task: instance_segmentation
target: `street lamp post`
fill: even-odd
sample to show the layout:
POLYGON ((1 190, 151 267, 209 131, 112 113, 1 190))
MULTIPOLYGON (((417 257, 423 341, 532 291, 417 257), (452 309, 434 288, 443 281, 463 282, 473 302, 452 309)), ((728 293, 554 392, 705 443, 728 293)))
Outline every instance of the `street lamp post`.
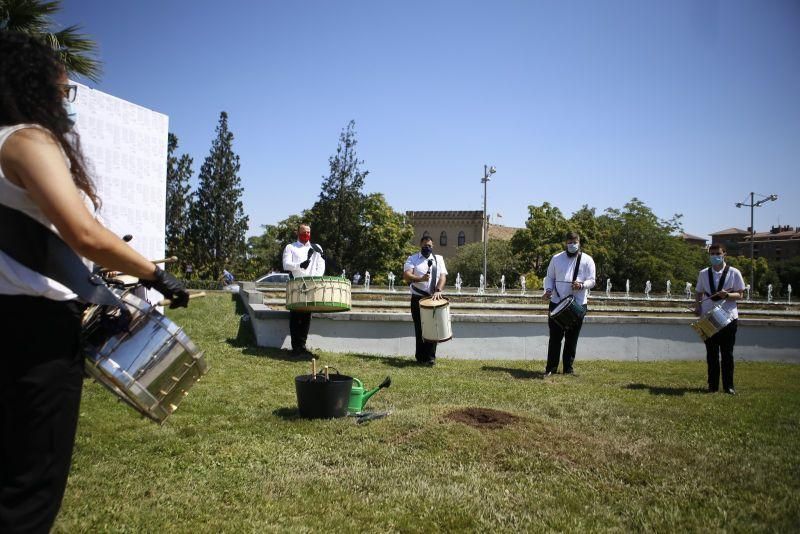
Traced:
POLYGON ((496 172, 496 167, 484 165, 484 175, 481 181, 484 185, 483 225, 483 239, 484 243, 483 266, 484 290, 488 282, 487 273, 487 262, 488 240, 488 231, 489 227, 487 215, 487 185, 490 180, 491 175, 496 172))
POLYGON ((755 192, 750 192, 750 204, 742 202, 736 203, 736 208, 747 207, 751 207, 750 238, 751 279, 751 283, 750 285, 751 291, 755 291, 755 270, 754 247, 754 208, 759 207, 769 201, 773 201, 777 200, 778 196, 774 194, 765 197, 757 201, 754 201, 755 192))

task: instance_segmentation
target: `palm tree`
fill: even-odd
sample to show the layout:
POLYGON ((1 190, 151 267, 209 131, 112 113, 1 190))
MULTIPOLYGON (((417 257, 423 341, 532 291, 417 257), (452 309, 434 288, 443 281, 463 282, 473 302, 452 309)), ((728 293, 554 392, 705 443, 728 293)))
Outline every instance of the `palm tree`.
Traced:
POLYGON ((16 31, 37 36, 46 42, 56 51, 60 54, 68 73, 84 77, 95 82, 99 81, 101 70, 101 62, 96 58, 97 44, 86 35, 81 33, 79 25, 72 25, 57 32, 51 16, 61 9, 61 0, 0 0, 0 30, 16 31))

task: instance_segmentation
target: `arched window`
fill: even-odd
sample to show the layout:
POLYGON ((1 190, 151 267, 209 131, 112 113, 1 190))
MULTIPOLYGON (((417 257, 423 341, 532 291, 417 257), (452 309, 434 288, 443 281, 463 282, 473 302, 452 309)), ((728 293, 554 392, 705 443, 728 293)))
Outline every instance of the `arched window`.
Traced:
POLYGON ((446 246, 447 244, 447 235, 445 231, 442 231, 440 235, 440 246, 446 246))
POLYGON ((458 237, 458 246, 464 246, 466 242, 465 232, 463 230, 459 232, 458 237))

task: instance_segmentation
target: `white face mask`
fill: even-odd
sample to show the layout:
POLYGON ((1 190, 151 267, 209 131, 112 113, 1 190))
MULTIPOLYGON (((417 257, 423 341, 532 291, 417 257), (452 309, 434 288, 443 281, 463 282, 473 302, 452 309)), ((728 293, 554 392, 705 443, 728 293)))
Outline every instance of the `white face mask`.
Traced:
POLYGON ((63 99, 63 105, 65 110, 67 114, 68 119, 70 122, 73 128, 75 124, 77 119, 77 111, 73 105, 73 103, 66 99, 63 99))
POLYGON ((568 243, 567 246, 567 251, 571 254, 573 254, 577 253, 580 247, 581 246, 577 243, 568 243))

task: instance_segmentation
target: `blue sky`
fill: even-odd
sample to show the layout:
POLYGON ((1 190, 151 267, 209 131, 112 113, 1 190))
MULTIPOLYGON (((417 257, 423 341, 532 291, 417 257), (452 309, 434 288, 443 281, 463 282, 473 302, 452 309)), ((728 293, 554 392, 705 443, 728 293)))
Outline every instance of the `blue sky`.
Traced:
POLYGON ((209 150, 220 111, 227 110, 241 164, 245 209, 250 218, 250 234, 313 205, 341 131, 352 118, 356 123, 359 156, 370 173, 364 190, 383 193, 395 210, 477 210, 483 207, 483 164, 495 165, 498 171, 489 185, 488 212, 502 214, 501 224, 523 226, 530 206, 549 201, 568 216, 585 204, 602 211, 638 196, 662 219, 681 212, 686 232, 701 236, 733 226, 747 228, 751 210, 733 207, 752 192, 779 195, 779 199, 755 210, 757 232, 778 224, 800 226, 800 2, 792 0, 460 1, 156 1, 65 0, 56 22, 79 25, 98 41, 105 74, 95 88, 168 115, 182 151, 193 156, 195 177, 209 150))

